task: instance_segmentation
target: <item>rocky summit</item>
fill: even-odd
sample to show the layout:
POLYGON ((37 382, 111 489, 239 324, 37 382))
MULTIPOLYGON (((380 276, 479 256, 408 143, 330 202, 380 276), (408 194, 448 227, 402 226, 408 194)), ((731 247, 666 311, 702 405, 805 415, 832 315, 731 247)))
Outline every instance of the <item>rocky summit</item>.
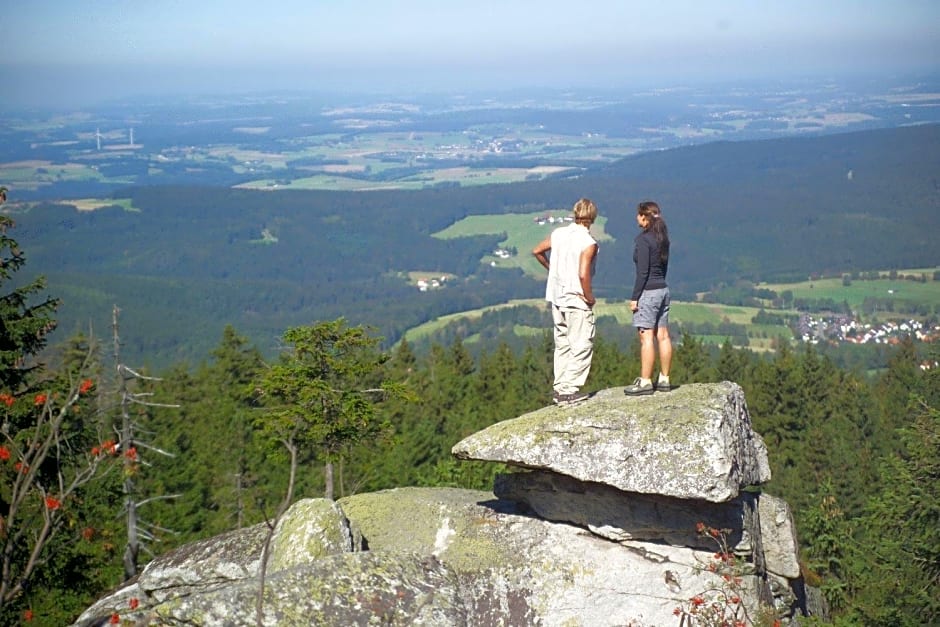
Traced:
POLYGON ((468 437, 452 448, 458 458, 500 462, 525 468, 544 469, 581 480, 608 485, 623 491, 722 502, 735 498, 742 487, 765 483, 771 479, 767 451, 761 438, 752 430, 742 389, 736 385, 728 383, 715 385, 687 385, 667 393, 625 399, 621 389, 602 390, 584 402, 571 408, 549 407, 492 426, 468 437))
POLYGON ((726 383, 684 385, 670 392, 637 398, 625 397, 622 388, 602 390, 575 407, 550 406, 494 425, 454 445, 452 453, 458 458, 499 462, 512 470, 497 477, 492 492, 443 488, 402 488, 350 496, 338 500, 304 499, 293 504, 269 535, 266 523, 183 546, 148 563, 137 578, 97 602, 79 617, 75 626, 106 624, 115 614, 128 625, 368 625, 485 626, 674 626, 690 618, 723 617, 747 624, 796 624, 800 616, 813 613, 815 593, 802 582, 794 523, 787 503, 758 490, 770 477, 766 446, 752 428, 741 387, 726 383))

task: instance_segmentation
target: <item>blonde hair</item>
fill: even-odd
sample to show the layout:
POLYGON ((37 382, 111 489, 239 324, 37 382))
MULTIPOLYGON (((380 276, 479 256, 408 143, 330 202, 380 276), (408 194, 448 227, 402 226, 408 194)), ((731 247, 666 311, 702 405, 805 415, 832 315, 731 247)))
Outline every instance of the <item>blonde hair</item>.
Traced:
POLYGON ((592 201, 586 198, 580 198, 574 205, 573 210, 575 221, 580 224, 593 224, 597 216, 597 207, 592 201))

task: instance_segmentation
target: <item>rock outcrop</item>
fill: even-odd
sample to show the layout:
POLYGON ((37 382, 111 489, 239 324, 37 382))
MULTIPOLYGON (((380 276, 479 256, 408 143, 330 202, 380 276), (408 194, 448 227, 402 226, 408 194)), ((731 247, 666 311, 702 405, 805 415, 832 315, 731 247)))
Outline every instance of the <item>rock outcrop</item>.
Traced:
POLYGON ((734 498, 743 486, 758 485, 770 480, 770 471, 765 444, 752 430, 741 388, 732 384, 683 386, 668 394, 625 398, 621 389, 601 390, 586 402, 567 411, 553 411, 548 408, 496 424, 461 441, 452 449, 457 458, 496 461, 525 468, 543 468, 581 480, 608 485, 623 491, 720 502, 734 498))
POLYGON ((785 624, 806 611, 793 522, 787 503, 753 489, 771 477, 762 439, 752 430, 741 388, 728 382, 682 386, 670 393, 638 398, 624 397, 622 388, 603 390, 574 408, 551 406, 489 427, 453 446, 458 458, 504 462, 517 470, 498 477, 492 492, 439 488, 402 488, 347 497, 332 503, 323 499, 300 500, 282 517, 273 533, 262 587, 260 573, 267 526, 263 524, 184 546, 149 563, 135 581, 95 603, 74 624, 86 626, 108 621, 114 613, 131 623, 169 625, 255 625, 260 614, 262 625, 594 626, 615 625, 648 626, 679 625, 678 611, 708 611, 732 613, 749 625, 759 616, 775 616, 785 624))

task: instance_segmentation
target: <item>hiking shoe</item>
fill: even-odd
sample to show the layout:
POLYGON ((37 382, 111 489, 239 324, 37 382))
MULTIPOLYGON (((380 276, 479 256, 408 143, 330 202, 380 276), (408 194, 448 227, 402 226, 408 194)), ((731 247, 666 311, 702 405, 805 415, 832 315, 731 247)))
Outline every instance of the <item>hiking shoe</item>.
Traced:
POLYGON ((671 385, 668 379, 664 381, 659 379, 655 385, 655 390, 658 392, 668 392, 672 390, 671 385))
POLYGON ((563 402, 563 397, 567 396, 555 391, 553 391, 552 395, 552 399, 554 404, 559 404, 563 402))
POLYGON ((562 394, 558 396, 557 404, 562 405, 573 405, 581 402, 589 398, 592 394, 585 392, 574 392, 576 393, 562 394))
POLYGON ((628 386, 624 389, 624 393, 629 396, 650 395, 654 393, 654 387, 652 382, 645 384, 641 384, 641 380, 638 376, 634 381, 632 385, 628 386))

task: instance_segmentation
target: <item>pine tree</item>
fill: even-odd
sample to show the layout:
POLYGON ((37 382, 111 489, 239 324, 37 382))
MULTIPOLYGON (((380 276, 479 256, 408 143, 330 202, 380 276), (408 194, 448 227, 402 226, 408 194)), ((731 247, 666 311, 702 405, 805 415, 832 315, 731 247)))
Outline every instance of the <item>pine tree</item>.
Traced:
POLYGON ((747 351, 735 349, 732 344, 730 338, 726 338, 720 348, 718 359, 715 369, 717 380, 735 382, 745 387, 746 383, 749 364, 749 355, 747 351))
POLYGON ((705 382, 714 381, 716 378, 708 351, 702 341, 689 333, 683 332, 678 346, 675 346, 672 370, 669 379, 684 383, 705 382))
MULTIPOLYGON (((903 452, 889 456, 882 468, 881 481, 882 493, 871 501, 865 523, 862 541, 868 549, 861 556, 856 575, 858 592, 855 596, 854 612, 864 624, 916 626, 937 624, 940 619, 940 411, 916 398, 909 409, 915 416, 911 425, 899 431, 903 452)), ((932 376, 933 384, 940 383, 940 377, 932 376)))
MULTIPOLYGON (((34 359, 46 345, 48 336, 56 327, 54 315, 60 303, 58 299, 43 295, 46 286, 44 277, 39 277, 24 285, 0 296, 0 389, 17 394, 28 385, 31 374, 42 367, 34 359)), ((8 235, 8 231, 14 227, 13 219, 0 214, 0 285, 8 283, 16 272, 27 262, 17 242, 8 235)))
POLYGON ((148 514, 174 534, 162 533, 160 539, 164 550, 185 542, 258 523, 272 515, 286 488, 286 469, 269 461, 267 443, 257 436, 253 421, 257 411, 253 402, 253 383, 264 367, 262 355, 231 327, 227 326, 209 361, 201 364, 191 373, 182 363, 161 374, 163 381, 156 392, 155 399, 180 404, 179 408, 147 413, 148 427, 153 432, 154 445, 174 453, 174 458, 153 458, 153 468, 142 481, 141 489, 149 493, 182 494, 181 498, 168 503, 155 502, 149 505, 148 514))
POLYGON ((379 338, 371 337, 364 327, 347 327, 343 318, 310 326, 289 328, 282 337, 290 348, 282 354, 280 361, 262 372, 255 385, 263 410, 255 421, 264 434, 284 447, 290 457, 290 474, 285 503, 292 501, 297 468, 302 458, 313 454, 325 461, 325 498, 333 499, 333 465, 354 445, 386 433, 390 426, 376 408, 376 404, 389 396, 404 396, 401 386, 383 378, 382 367, 388 357, 377 349, 379 338))

